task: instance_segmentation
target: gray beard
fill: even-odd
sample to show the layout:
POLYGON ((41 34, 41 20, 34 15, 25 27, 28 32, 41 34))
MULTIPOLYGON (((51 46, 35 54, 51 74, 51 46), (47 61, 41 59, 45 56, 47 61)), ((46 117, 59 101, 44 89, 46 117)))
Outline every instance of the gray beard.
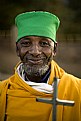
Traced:
POLYGON ((46 73, 46 72, 49 68, 49 66, 47 65, 40 66, 38 65, 28 66, 30 65, 23 64, 22 67, 27 75, 34 76, 40 76, 40 77, 46 73))

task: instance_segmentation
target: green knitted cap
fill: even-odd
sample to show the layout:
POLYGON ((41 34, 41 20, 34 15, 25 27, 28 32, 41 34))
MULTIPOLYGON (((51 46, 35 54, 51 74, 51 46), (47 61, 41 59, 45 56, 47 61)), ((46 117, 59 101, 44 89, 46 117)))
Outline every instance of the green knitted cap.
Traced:
POLYGON ((32 12, 26 12, 18 15, 15 19, 15 23, 18 29, 18 34, 16 42, 17 42, 21 39, 20 38, 27 36, 40 36, 47 37, 51 39, 55 42, 57 42, 56 39, 56 32, 59 26, 60 22, 58 18, 58 17, 51 13, 42 11, 34 11, 32 12))

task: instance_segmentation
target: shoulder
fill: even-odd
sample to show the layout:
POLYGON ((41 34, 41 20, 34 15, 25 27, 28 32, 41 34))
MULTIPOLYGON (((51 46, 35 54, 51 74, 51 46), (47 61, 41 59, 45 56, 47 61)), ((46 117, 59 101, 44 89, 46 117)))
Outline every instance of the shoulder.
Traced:
POLYGON ((65 72, 61 79, 65 79, 67 81, 74 82, 72 83, 79 82, 81 81, 81 79, 73 75, 69 74, 65 72))
POLYGON ((0 95, 1 93, 3 88, 7 85, 8 81, 9 80, 3 80, 5 81, 0 81, 0 95))
POLYGON ((4 90, 5 87, 6 89, 6 85, 10 82, 8 81, 12 80, 13 77, 14 79, 14 75, 5 80, 0 81, 0 95, 3 89, 4 90))
POLYGON ((76 84, 80 84, 81 83, 81 79, 77 77, 73 76, 75 75, 67 74, 66 72, 65 76, 67 79, 67 81, 71 81, 69 82, 76 84))
POLYGON ((66 73, 62 76, 62 77, 60 81, 61 85, 64 85, 64 87, 68 87, 66 88, 71 89, 71 91, 75 90, 79 92, 80 92, 81 88, 81 79, 74 76, 70 74, 66 73))
POLYGON ((2 80, 4 81, 0 81, 0 88, 8 82, 8 80, 2 80))

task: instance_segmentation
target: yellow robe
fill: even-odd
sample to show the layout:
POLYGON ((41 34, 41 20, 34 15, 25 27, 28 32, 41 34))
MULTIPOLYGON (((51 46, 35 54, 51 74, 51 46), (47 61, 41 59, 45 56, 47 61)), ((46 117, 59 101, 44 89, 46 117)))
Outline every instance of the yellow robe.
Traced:
MULTIPOLYGON (((15 70, 15 74, 6 80, 0 82, 0 121, 4 121, 5 116, 6 117, 6 121, 52 121, 52 106, 53 105, 44 103, 38 102, 36 102, 36 98, 38 97, 47 98, 52 98, 52 94, 48 94, 41 92, 38 91, 34 89, 27 84, 21 79, 16 71, 15 70)), ((49 79, 49 84, 51 85, 53 82, 53 78, 56 77, 60 79, 60 81, 58 85, 58 98, 60 99, 71 100, 75 101, 75 105, 73 107, 67 106, 58 105, 57 108, 57 121, 81 121, 81 84, 81 79, 79 79, 69 74, 68 74, 62 69, 53 61, 51 63, 51 73, 49 79)))

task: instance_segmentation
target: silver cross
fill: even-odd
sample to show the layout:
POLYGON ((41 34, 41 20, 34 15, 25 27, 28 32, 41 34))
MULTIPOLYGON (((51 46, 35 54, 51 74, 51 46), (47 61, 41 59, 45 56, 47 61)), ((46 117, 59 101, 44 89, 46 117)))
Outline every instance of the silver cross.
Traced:
POLYGON ((54 89, 53 94, 54 92, 53 97, 52 101, 51 99, 41 98, 36 98, 36 101, 46 103, 54 105, 53 106, 52 119, 52 121, 56 121, 56 117, 57 119, 56 115, 57 109, 57 105, 71 106, 74 106, 75 102, 73 101, 65 100, 61 100, 57 98, 57 80, 58 80, 55 76, 54 81, 54 89))

